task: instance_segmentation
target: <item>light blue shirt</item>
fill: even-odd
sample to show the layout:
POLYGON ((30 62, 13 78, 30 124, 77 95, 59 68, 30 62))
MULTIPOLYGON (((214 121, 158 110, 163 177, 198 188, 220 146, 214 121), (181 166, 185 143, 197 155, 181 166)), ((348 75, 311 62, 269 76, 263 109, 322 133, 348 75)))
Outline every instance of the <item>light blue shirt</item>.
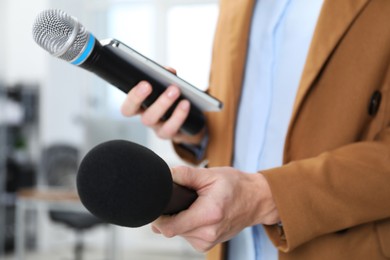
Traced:
MULTIPOLYGON (((282 165, 284 144, 288 126, 292 112, 293 105, 299 83, 316 23, 319 15, 323 0, 257 0, 255 6, 252 22, 246 67, 236 129, 234 163, 234 167, 246 172, 253 173, 282 165)), ((278 258, 278 252, 265 233, 262 225, 245 229, 229 242, 228 260, 272 260, 278 258)))

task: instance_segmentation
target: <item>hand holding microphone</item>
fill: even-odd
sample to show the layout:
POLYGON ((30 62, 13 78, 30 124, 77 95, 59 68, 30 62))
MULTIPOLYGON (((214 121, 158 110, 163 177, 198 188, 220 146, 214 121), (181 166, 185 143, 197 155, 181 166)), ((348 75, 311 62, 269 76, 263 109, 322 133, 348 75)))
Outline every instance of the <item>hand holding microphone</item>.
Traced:
POLYGON ((142 80, 146 80, 151 84, 152 90, 149 94, 143 101, 141 105, 143 108, 147 108, 153 104, 164 92, 168 86, 173 85, 180 88, 181 93, 161 118, 163 120, 167 120, 171 116, 177 105, 181 100, 187 99, 192 102, 187 112, 188 114, 180 128, 182 132, 190 135, 194 135, 200 132, 205 126, 205 122, 203 111, 219 111, 222 107, 222 103, 216 99, 201 91, 182 79, 158 65, 158 64, 117 40, 113 39, 99 41, 89 32, 73 17, 59 10, 47 10, 40 13, 37 17, 33 27, 33 36, 37 44, 54 56, 64 60, 92 72, 124 92, 127 93, 137 84, 142 80))
POLYGON ((170 169, 163 159, 147 148, 132 142, 121 140, 115 140, 100 144, 87 153, 80 165, 77 177, 77 188, 82 203, 92 214, 109 223, 129 227, 137 227, 145 225, 153 221, 163 214, 174 214, 188 208, 197 197, 196 192, 173 183, 170 169))
POLYGON ((177 236, 183 236, 197 251, 207 251, 215 245, 231 238, 244 228, 258 224, 274 224, 280 220, 268 183, 262 174, 248 174, 230 167, 207 168, 179 167, 174 168, 172 174, 164 161, 152 151, 147 148, 131 142, 120 140, 114 140, 99 145, 92 149, 84 158, 79 168, 77 179, 77 187, 81 201, 89 211, 106 222, 128 227, 138 227, 153 222, 153 230, 168 237, 177 236), (171 180, 173 174, 176 184, 171 180))

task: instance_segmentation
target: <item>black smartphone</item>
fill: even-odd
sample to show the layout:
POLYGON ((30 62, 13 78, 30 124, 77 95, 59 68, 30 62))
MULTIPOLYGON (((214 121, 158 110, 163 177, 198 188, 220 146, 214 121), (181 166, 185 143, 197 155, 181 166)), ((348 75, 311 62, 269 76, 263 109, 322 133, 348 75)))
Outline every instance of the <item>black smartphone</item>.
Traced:
POLYGON ((115 39, 101 40, 102 47, 108 48, 120 55, 122 54, 127 61, 137 68, 143 75, 137 76, 140 78, 147 76, 146 80, 152 77, 152 81, 156 81, 166 87, 170 85, 174 85, 180 88, 182 95, 198 108, 202 111, 220 111, 223 106, 222 102, 184 80, 166 69, 154 61, 146 57, 130 47, 115 39))

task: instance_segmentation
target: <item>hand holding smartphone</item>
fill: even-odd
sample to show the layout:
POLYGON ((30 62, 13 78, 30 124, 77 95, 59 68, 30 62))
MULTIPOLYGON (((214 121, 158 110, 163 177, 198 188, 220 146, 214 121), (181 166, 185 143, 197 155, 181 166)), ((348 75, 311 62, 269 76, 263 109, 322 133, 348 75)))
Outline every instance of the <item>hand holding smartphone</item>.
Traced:
POLYGON ((188 99, 191 103, 191 108, 187 119, 182 126, 181 130, 187 134, 194 135, 198 133, 203 129, 205 122, 203 111, 218 111, 222 109, 222 104, 220 101, 195 87, 168 70, 117 40, 113 39, 101 41, 102 48, 101 52, 107 52, 106 57, 116 57, 115 61, 111 60, 108 64, 115 64, 117 76, 109 78, 109 82, 127 94, 132 87, 142 81, 148 81, 153 88, 152 92, 143 103, 142 107, 146 108, 153 104, 161 94, 165 91, 168 86, 175 85, 180 89, 181 95, 162 118, 163 121, 169 118, 179 102, 184 99, 188 99))
POLYGON ((222 105, 218 100, 197 89, 191 85, 144 56, 119 41, 114 39, 110 40, 98 41, 76 18, 71 16, 60 10, 52 9, 54 10, 45 10, 38 15, 33 26, 33 37, 37 44, 54 56, 69 62, 74 65, 81 67, 93 73, 124 92, 127 93, 137 84, 143 80, 150 82, 153 88, 152 93, 143 101, 142 105, 145 109, 155 102, 168 86, 174 85, 180 88, 182 94, 162 118, 163 121, 169 118, 177 104, 183 99, 187 99, 191 101, 190 111, 180 130, 191 135, 195 135, 204 129, 205 122, 203 111, 217 111, 221 109, 222 105))

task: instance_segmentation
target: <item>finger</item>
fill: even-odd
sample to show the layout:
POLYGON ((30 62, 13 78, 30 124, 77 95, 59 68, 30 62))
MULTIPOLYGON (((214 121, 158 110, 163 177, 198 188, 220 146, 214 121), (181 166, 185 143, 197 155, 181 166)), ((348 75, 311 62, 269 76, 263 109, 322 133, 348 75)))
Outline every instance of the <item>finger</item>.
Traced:
POLYGON ((172 176, 174 182, 180 185, 191 188, 197 191, 201 191, 206 185, 207 187, 207 182, 209 181, 208 174, 203 174, 201 173, 205 170, 203 168, 199 168, 184 166, 179 166, 171 168, 171 172, 172 176))
POLYGON ((183 237, 195 250, 199 252, 204 253, 210 250, 216 243, 211 243, 204 240, 200 238, 189 237, 183 236, 183 237))
POLYGON ((142 103, 146 98, 152 91, 152 87, 149 83, 145 81, 142 81, 139 83, 130 90, 125 100, 122 105, 121 109, 121 113, 125 116, 132 116, 136 115, 139 111, 142 103))
POLYGON ((195 229, 212 225, 219 222, 223 217, 221 205, 214 203, 214 199, 207 194, 207 187, 213 182, 212 175, 206 173, 204 169, 185 166, 181 166, 172 168, 172 174, 174 182, 181 185, 191 188, 197 191, 198 197, 192 205, 186 210, 180 212, 176 215, 170 216, 162 216, 154 222, 155 226, 166 236, 170 237, 187 233, 195 229))
POLYGON ((160 230, 154 225, 152 223, 151 227, 152 231, 157 234, 161 234, 160 230))
POLYGON ((176 75, 177 73, 176 69, 172 68, 173 67, 166 66, 165 68, 172 73, 176 75))
POLYGON ((163 139, 171 139, 176 135, 178 134, 180 128, 183 124, 187 117, 190 109, 190 102, 187 100, 182 100, 178 104, 170 118, 157 130, 156 131, 157 136, 158 136, 163 139))
POLYGON ((205 197, 200 196, 190 207, 188 210, 185 210, 176 215, 170 216, 162 216, 154 222, 155 227, 166 237, 171 237, 188 233, 192 231, 204 227, 214 225, 222 220, 222 212, 218 206, 214 204, 207 203, 207 198, 205 203, 205 197))
POLYGON ((165 92, 161 95, 158 98, 144 113, 142 117, 142 121, 145 125, 150 126, 157 124, 166 112, 172 105, 176 100, 179 97, 180 93, 179 89, 175 86, 169 86, 165 92))
MULTIPOLYGON (((201 252, 205 252, 209 250, 218 243, 224 242, 225 241, 229 239, 230 238, 226 238, 220 237, 216 231, 214 226, 208 226, 204 227, 195 229, 183 234, 178 234, 184 239, 191 244, 192 247, 201 252)), ((153 222, 152 227, 152 231, 157 234, 162 234, 162 233, 153 222)), ((170 237, 174 236, 173 235, 173 234, 165 234, 165 236, 170 237)))

